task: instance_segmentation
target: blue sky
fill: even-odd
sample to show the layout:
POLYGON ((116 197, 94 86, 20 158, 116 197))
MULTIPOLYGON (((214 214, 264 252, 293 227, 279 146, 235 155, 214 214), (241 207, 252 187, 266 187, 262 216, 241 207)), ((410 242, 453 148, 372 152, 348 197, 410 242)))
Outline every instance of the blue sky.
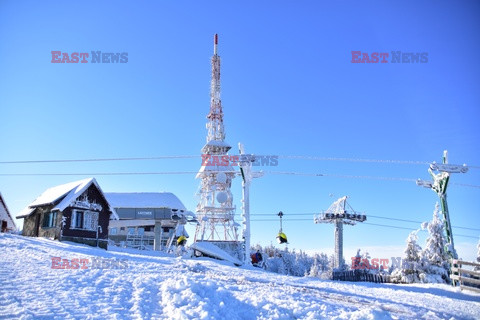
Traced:
MULTIPOLYGON (((209 106, 210 62, 213 34, 219 33, 219 53, 222 59, 222 98, 228 142, 235 147, 240 140, 249 152, 268 155, 293 155, 417 161, 441 161, 443 149, 448 149, 450 162, 475 166, 466 174, 454 174, 451 183, 480 185, 479 128, 480 23, 478 2, 466 1, 456 4, 447 1, 383 2, 360 3, 356 2, 274 1, 225 3, 220 1, 146 2, 84 2, 80 3, 3 1, 0 5, 0 100, 2 142, 0 161, 140 157, 171 155, 199 155, 206 138, 205 124, 209 106), (51 51, 67 52, 128 52, 128 64, 51 64, 51 51), (351 52, 428 52, 428 63, 353 64, 351 52)), ((352 207, 369 215, 424 221, 430 219, 437 197, 432 191, 418 187, 413 182, 327 177, 267 175, 253 182, 251 194, 252 219, 258 214, 275 214, 281 209, 288 218, 311 218, 294 214, 320 212, 338 197, 348 194, 352 207)), ((201 166, 199 159, 189 159, 76 163, 0 164, 0 173, 73 173, 195 171, 201 166)), ((429 179, 426 165, 280 159, 278 166, 265 170, 344 175, 429 179)), ((199 182, 191 175, 160 175, 97 176, 103 191, 172 191, 190 208, 194 210, 199 182)), ((455 237, 462 257, 474 259, 480 226, 476 216, 480 203, 480 189, 451 184, 448 195, 452 224, 478 230, 454 229, 454 233, 473 237, 455 237)), ((371 254, 380 257, 398 256, 410 231, 363 224, 345 228, 346 259, 357 248, 368 248, 371 254)), ((0 176, 0 189, 14 215, 48 187, 80 179, 86 176, 0 176)), ((312 221, 285 221, 284 229, 289 238, 289 248, 329 251, 333 245, 333 225, 314 225, 312 221)), ((257 221, 252 224, 252 242, 267 245, 275 241, 279 223, 257 221)), ((418 224, 369 218, 367 222, 416 228, 418 224)), ((232 189, 240 215, 241 180, 237 178, 232 189)))

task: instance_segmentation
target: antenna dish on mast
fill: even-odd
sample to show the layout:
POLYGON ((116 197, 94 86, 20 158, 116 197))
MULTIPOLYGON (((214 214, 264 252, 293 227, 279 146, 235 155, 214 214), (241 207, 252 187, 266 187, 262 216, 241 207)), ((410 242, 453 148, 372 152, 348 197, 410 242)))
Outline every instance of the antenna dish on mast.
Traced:
POLYGON ((224 203, 228 200, 228 196, 227 193, 222 191, 217 194, 216 198, 219 203, 224 203))
POLYGON ((225 184, 227 180, 227 177, 225 173, 223 172, 219 172, 216 176, 216 180, 218 183, 225 184))

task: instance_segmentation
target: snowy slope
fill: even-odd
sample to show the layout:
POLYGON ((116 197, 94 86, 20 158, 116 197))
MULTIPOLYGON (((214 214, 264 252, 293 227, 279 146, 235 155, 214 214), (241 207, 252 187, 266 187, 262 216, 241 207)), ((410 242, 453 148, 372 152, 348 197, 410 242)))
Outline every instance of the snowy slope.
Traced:
POLYGON ((325 318, 344 319, 450 319, 480 319, 480 295, 465 293, 446 285, 399 285, 324 281, 311 278, 298 278, 268 273, 255 268, 247 269, 208 259, 186 259, 174 258, 155 252, 139 253, 133 250, 107 251, 86 246, 42 239, 0 234, 0 319, 191 319, 321 319, 325 318), (90 264, 88 269, 52 269, 52 256, 68 259, 104 259, 101 261, 123 261, 118 266, 128 268, 120 269, 92 269, 90 264))

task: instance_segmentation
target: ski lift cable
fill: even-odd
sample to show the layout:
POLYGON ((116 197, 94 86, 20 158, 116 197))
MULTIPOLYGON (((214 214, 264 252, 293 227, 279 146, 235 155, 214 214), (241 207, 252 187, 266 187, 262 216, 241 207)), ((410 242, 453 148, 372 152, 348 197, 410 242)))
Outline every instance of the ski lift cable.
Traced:
MULTIPOLYGON (((199 171, 165 171, 163 172, 107 172, 85 173, 0 173, 0 176, 109 176, 120 175, 118 176, 127 175, 170 175, 193 174, 197 174, 199 171)), ((371 176, 351 175, 331 174, 311 173, 293 172, 271 171, 263 171, 267 174, 289 175, 306 176, 320 176, 325 177, 346 178, 359 179, 382 180, 399 181, 416 182, 418 179, 409 178, 393 177, 371 176)), ((460 186, 480 189, 480 185, 467 184, 461 183, 449 183, 452 185, 456 185, 460 186)), ((237 171, 230 171, 233 173, 237 173, 237 171)))
POLYGON ((95 158, 73 159, 59 159, 37 160, 24 160, 4 161, 0 161, 0 164, 23 164, 46 163, 59 163, 82 162, 97 162, 120 161, 129 161, 152 160, 175 159, 183 159, 200 158, 200 155, 175 155, 171 156, 165 155, 167 156, 140 157, 108 158, 95 158))
MULTIPOLYGON (((290 175, 311 176, 329 177, 340 178, 358 179, 381 180, 400 181, 413 182, 417 182, 418 179, 410 178, 394 177, 374 176, 352 175, 335 174, 321 173, 307 173, 297 172, 275 171, 262 171, 266 174, 290 175)), ((449 183, 452 185, 456 185, 466 187, 476 188, 480 188, 480 185, 467 184, 461 183, 449 183)))
POLYGON ((279 158, 290 159, 314 160, 321 161, 335 161, 354 162, 358 162, 381 163, 402 164, 425 165, 429 165, 431 162, 424 161, 402 160, 390 160, 374 159, 356 158, 334 157, 324 157, 314 156, 292 155, 279 155, 279 158))
MULTIPOLYGON (((428 231, 424 229, 416 229, 404 227, 398 226, 394 226, 381 224, 369 223, 364 222, 364 224, 365 224, 382 227, 386 227, 399 229, 410 230, 414 231, 417 230, 424 231, 428 231)), ((456 237, 462 237, 478 239, 478 236, 465 235, 461 234, 455 234, 456 237)))
MULTIPOLYGON (((293 159, 311 160, 328 161, 333 161, 356 162, 377 163, 394 164, 398 164, 421 165, 429 165, 433 162, 429 161, 405 160, 399 160, 377 159, 356 158, 334 157, 325 157, 313 156, 291 155, 279 155, 278 158, 293 159)), ((474 165, 468 165, 469 168, 480 169, 480 166, 474 165)))
MULTIPOLYGON (((96 162, 119 161, 138 161, 153 160, 176 159, 190 159, 201 158, 201 155, 161 155, 163 156, 140 157, 126 157, 104 158, 65 159, 55 159, 33 160, 22 160, 0 161, 0 164, 24 164, 47 163, 59 163, 82 162, 96 162)), ((423 165, 428 165, 432 163, 427 161, 407 160, 372 159, 360 158, 330 157, 295 155, 278 155, 279 158, 284 159, 314 160, 319 161, 329 161, 352 162, 380 163, 391 164, 423 165)), ((470 168, 480 169, 480 166, 473 165, 469 165, 470 168)))
POLYGON ((199 171, 166 171, 164 172, 106 172, 84 173, 0 173, 0 176, 103 176, 124 175, 170 175, 193 174, 197 174, 199 171))
MULTIPOLYGON (((422 223, 426 221, 419 221, 403 219, 394 218, 371 215, 368 215, 368 217, 376 218, 381 219, 399 221, 413 223, 422 223)), ((476 228, 465 227, 459 226, 452 226, 452 227, 460 229, 471 230, 476 231, 480 231, 480 229, 476 228)))
POLYGON ((291 175, 314 176, 328 177, 345 178, 363 179, 384 180, 392 180, 412 182, 416 182, 418 180, 413 178, 390 177, 374 176, 352 175, 335 174, 323 173, 308 173, 289 171, 264 171, 265 174, 291 175))
MULTIPOLYGON (((427 230, 411 228, 399 226, 396 226, 388 225, 371 223, 363 222, 363 224, 371 225, 375 226, 391 228, 407 230, 415 231, 416 230, 425 231, 427 230)), ((267 219, 253 219, 250 221, 255 222, 270 222, 275 221, 277 220, 267 219)), ((455 234, 456 237, 464 237, 469 238, 478 239, 478 236, 465 235, 461 234, 455 234)), ((289 219, 285 221, 310 221, 313 219, 305 219, 299 218, 301 219, 289 219)))
MULTIPOLYGON (((387 220, 399 221, 404 222, 421 224, 426 221, 421 221, 402 219, 388 217, 382 216, 370 215, 369 213, 368 218, 375 218, 387 220)), ((319 213, 289 213, 289 216, 313 216, 319 213)), ((462 229, 476 231, 480 231, 480 228, 476 228, 457 226, 451 226, 458 229, 462 229)), ((270 216, 273 214, 264 214, 262 213, 258 214, 254 213, 250 215, 254 217, 259 216, 270 216)), ((288 221, 294 219, 298 219, 296 218, 289 218, 285 220, 288 221)), ((312 219, 299 218, 301 219, 310 220, 312 219)))

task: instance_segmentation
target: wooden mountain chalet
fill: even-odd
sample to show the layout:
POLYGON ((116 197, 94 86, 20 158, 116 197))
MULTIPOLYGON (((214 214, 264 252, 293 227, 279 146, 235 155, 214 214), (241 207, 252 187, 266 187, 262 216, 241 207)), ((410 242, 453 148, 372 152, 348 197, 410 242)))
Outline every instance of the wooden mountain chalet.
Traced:
POLYGON ((5 201, 1 193, 0 194, 0 232, 4 233, 5 232, 13 232, 17 230, 16 226, 9 211, 5 201))
POLYGON ((17 219, 24 218, 23 236, 44 237, 66 241, 82 243, 107 249, 109 220, 112 218, 118 219, 116 212, 110 206, 97 182, 94 178, 90 178, 73 182, 58 186, 48 189, 17 215, 17 219))

